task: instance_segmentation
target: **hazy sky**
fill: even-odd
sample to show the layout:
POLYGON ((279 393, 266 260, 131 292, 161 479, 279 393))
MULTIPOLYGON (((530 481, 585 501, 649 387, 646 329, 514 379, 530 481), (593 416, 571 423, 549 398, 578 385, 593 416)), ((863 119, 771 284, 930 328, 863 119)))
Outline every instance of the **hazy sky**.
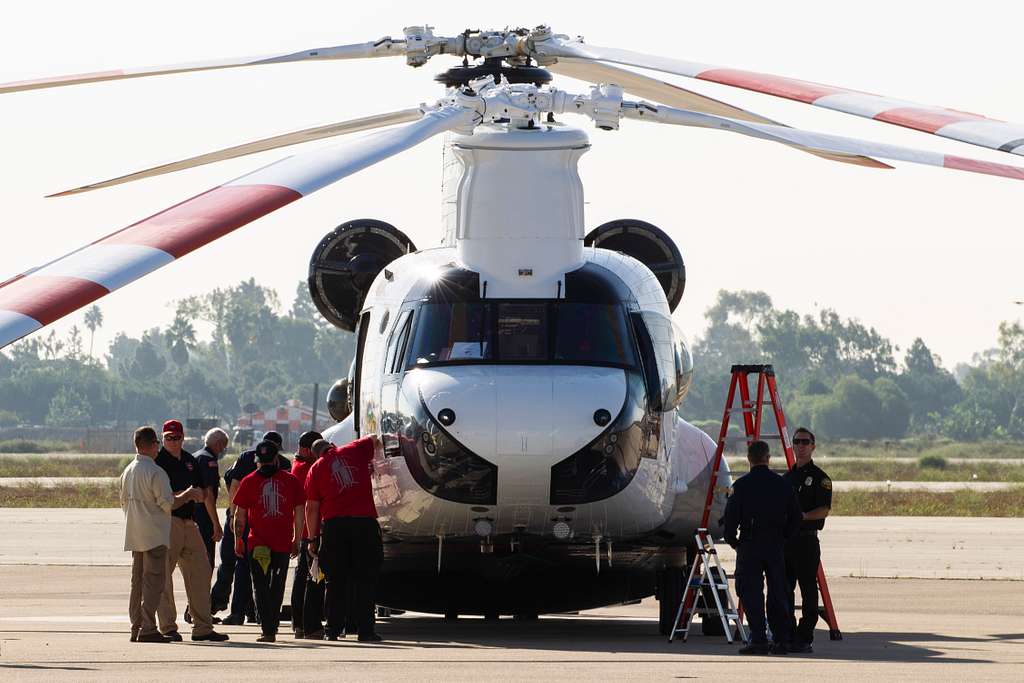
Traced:
MULTIPOLYGON (((618 133, 589 129, 593 149, 581 160, 589 229, 614 218, 635 217, 655 223, 670 233, 683 251, 690 281, 675 318, 694 337, 703 327, 703 313, 720 289, 762 289, 777 305, 809 314, 826 305, 875 327, 902 347, 919 335, 951 366, 994 343, 998 321, 1017 318, 1024 287, 1020 280, 1022 182, 905 164, 887 172, 832 163, 781 146, 723 133, 625 121, 618 133)), ((467 28, 549 24, 558 32, 584 36, 589 41, 724 66, 757 70, 984 114, 1009 121, 1024 121, 1019 45, 1008 37, 1024 16, 1019 3, 856 2, 696 3, 538 3, 518 12, 505 3, 176 1, 171 3, 107 2, 7 3, 0 26, 0 82, 77 72, 284 51, 401 36, 403 26, 430 22, 438 35, 454 35, 467 28)), ((113 82, 0 96, 0 226, 4 241, 0 280, 23 271, 292 152, 277 151, 69 198, 42 199, 47 193, 280 132, 417 105, 442 95, 432 76, 456 62, 442 56, 414 71, 400 59, 294 64, 113 82)), ((266 217, 101 300, 106 321, 96 340, 101 350, 119 329, 133 334, 171 320, 176 299, 252 277, 279 290, 285 306, 306 274, 310 251, 325 233, 348 218, 377 217, 398 226, 423 248, 439 242, 440 140, 434 140, 266 217)), ((1024 166, 1023 159, 851 116, 679 77, 660 76, 795 126, 1024 166)), ((55 326, 62 333, 83 317, 77 312, 55 326)), ((565 90, 585 91, 578 81, 555 79, 565 90)))

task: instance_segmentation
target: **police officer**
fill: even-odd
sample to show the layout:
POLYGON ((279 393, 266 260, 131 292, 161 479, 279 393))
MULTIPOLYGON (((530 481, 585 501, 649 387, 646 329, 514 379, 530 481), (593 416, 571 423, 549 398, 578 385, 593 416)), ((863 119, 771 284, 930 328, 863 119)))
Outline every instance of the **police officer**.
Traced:
MULTIPOLYGON (((225 529, 232 529, 231 537, 225 531, 225 539, 222 545, 221 558, 222 564, 214 590, 214 601, 221 606, 227 593, 231 592, 230 614, 221 623, 228 625, 242 625, 248 617, 250 623, 257 621, 250 571, 246 563, 237 561, 233 551, 236 540, 233 533, 233 520, 226 517, 225 529), (229 547, 226 554, 224 550, 225 546, 229 547), (232 580, 234 584, 233 593, 231 588, 232 580)), ((241 453, 233 465, 224 475, 229 495, 229 500, 233 500, 241 481, 258 468, 255 448, 241 453)), ((283 447, 283 439, 280 433, 273 431, 266 431, 261 440, 273 442, 279 449, 283 447)), ((279 453, 276 464, 279 469, 290 470, 292 462, 285 456, 279 453)), ((227 514, 233 518, 236 508, 232 503, 227 514)))
POLYGON ((763 441, 755 441, 747 448, 750 471, 735 482, 727 503, 723 520, 726 541, 737 551, 735 574, 736 592, 746 611, 751 633, 751 643, 739 650, 740 654, 785 654, 790 637, 790 620, 787 610, 784 541, 795 532, 802 518, 795 493, 783 478, 769 470, 769 446, 763 441), (766 632, 765 596, 762 592, 762 576, 767 586, 767 610, 774 643, 769 645, 766 632))
POLYGON ((796 652, 811 652, 815 625, 818 619, 818 596, 817 571, 820 564, 820 549, 818 531, 823 529, 825 519, 830 511, 832 499, 832 482, 826 473, 814 464, 812 457, 815 447, 815 436, 809 429, 802 427, 794 432, 793 440, 795 464, 785 475, 786 480, 796 492, 803 515, 798 532, 786 542, 785 558, 788 587, 789 613, 794 636, 790 648, 796 652), (800 588, 802 608, 801 618, 798 625, 793 615, 795 610, 795 587, 798 583, 800 588))
POLYGON ((196 499, 173 506, 170 540, 167 556, 166 584, 157 613, 161 633, 172 640, 182 641, 176 622, 177 617, 171 573, 176 565, 181 571, 193 623, 192 640, 217 642, 227 640, 229 636, 213 631, 210 609, 210 581, 212 569, 206 554, 206 549, 194 519, 195 500, 205 501, 197 461, 190 453, 182 448, 184 436, 182 423, 177 420, 167 420, 163 426, 164 447, 160 450, 154 462, 167 473, 172 491, 177 494, 193 486, 197 492, 196 499))
POLYGON ((219 428, 212 428, 204 436, 204 447, 194 454, 198 465, 199 475, 204 491, 204 503, 195 509, 195 520, 207 549, 207 553, 212 569, 214 565, 214 554, 215 544, 223 539, 223 532, 219 518, 216 512, 216 502, 218 497, 220 481, 218 460, 226 449, 229 439, 225 431, 219 428))

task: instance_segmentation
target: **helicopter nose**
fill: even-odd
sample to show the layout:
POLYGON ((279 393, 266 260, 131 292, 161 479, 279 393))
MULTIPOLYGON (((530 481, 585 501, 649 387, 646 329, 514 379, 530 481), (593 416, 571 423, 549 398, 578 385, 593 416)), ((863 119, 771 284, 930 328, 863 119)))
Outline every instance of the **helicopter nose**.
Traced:
POLYGON ((429 413, 443 425, 462 445, 485 459, 521 457, 525 456, 558 460, 577 451, 598 436, 609 422, 620 413, 626 396, 625 371, 613 368, 542 366, 494 366, 467 366, 419 371, 418 388, 429 413))

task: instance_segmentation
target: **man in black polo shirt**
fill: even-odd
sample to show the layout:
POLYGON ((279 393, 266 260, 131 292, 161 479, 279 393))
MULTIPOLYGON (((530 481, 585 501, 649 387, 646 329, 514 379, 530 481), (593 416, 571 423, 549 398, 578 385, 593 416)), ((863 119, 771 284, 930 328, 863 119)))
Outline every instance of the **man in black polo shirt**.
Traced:
POLYGON ((191 489, 195 494, 188 500, 182 499, 182 503, 172 510, 170 545, 167 554, 166 584, 158 610, 158 618, 161 633, 175 641, 182 640, 176 622, 177 614, 174 599, 172 574, 175 565, 181 570, 193 622, 191 640, 225 641, 229 636, 213 631, 210 609, 210 579, 212 570, 201 535, 194 519, 195 502, 203 503, 205 499, 198 463, 193 456, 182 448, 184 435, 181 421, 169 420, 163 424, 164 447, 159 452, 155 462, 168 474, 172 491, 176 494, 191 489))
POLYGON ((199 470, 199 475, 205 495, 203 504, 196 506, 194 520, 198 526, 205 545, 211 566, 214 567, 214 556, 215 544, 223 539, 223 531, 215 509, 220 486, 219 459, 227 447, 229 440, 227 433, 218 427, 208 430, 204 438, 204 448, 194 454, 199 470))
MULTIPOLYGON (((213 590, 214 602, 221 606, 226 602, 227 593, 231 593, 230 615, 223 619, 222 623, 228 625, 242 625, 248 616, 250 622, 255 621, 255 605, 249 568, 246 562, 238 562, 234 555, 233 517, 236 511, 235 506, 230 505, 227 513, 221 556, 221 567, 218 571, 218 578, 213 590), (232 579, 234 584, 232 591, 232 579)), ((228 501, 233 500, 242 479, 259 469, 254 448, 241 453, 230 469, 225 472, 224 479, 228 489, 228 501)), ((262 436, 262 441, 272 441, 279 449, 283 448, 283 438, 279 432, 269 431, 262 436)), ((291 461, 281 453, 278 457, 278 468, 290 471, 291 461)), ((248 535, 248 529, 245 529, 243 537, 248 535)))
POLYGON ((826 473, 814 464, 812 457, 815 447, 815 436, 806 428, 801 427, 794 432, 793 441, 795 460, 793 467, 783 476, 797 494, 803 516, 798 533, 786 540, 785 559, 788 584, 789 613, 793 621, 793 642, 790 649, 796 652, 811 652, 815 626, 818 619, 818 595, 817 572, 820 562, 820 549, 818 531, 823 529, 825 519, 830 512, 832 499, 832 482, 826 473), (795 588, 798 583, 800 588, 802 608, 802 616, 797 626, 793 615, 795 608, 795 588))

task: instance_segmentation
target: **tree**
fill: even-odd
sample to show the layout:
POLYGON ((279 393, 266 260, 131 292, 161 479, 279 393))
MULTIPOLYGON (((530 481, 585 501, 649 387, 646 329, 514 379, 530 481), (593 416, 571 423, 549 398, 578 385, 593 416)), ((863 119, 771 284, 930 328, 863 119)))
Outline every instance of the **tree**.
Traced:
POLYGON ((174 320, 164 334, 165 343, 170 352, 171 358, 180 368, 189 363, 189 354, 196 346, 196 334, 193 326, 180 309, 176 315, 174 320))
POLYGON ((103 315, 101 310, 98 305, 94 304, 87 309, 84 314, 84 323, 90 332, 89 357, 93 358, 93 346, 95 331, 103 325, 103 315))
POLYGON ((166 368, 166 361, 158 352, 155 346, 151 341, 144 339, 137 347, 134 354, 134 359, 129 370, 130 376, 138 380, 151 380, 162 374, 166 368))
POLYGON ((47 424, 54 426, 87 426, 91 423, 90 406, 87 398, 70 387, 62 386, 51 400, 46 418, 47 424))

